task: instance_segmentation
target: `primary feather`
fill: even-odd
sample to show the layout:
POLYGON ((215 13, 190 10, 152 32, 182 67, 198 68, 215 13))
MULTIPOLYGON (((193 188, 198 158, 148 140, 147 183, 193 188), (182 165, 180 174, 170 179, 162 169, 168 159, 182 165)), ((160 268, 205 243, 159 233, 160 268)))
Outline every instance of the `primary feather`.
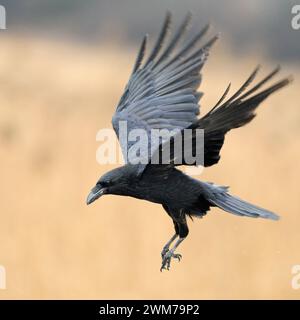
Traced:
MULTIPOLYGON (((197 120, 197 116, 199 113, 199 101, 202 95, 197 90, 201 82, 201 78, 200 71, 204 64, 208 56, 209 50, 218 37, 214 37, 203 46, 199 46, 199 42, 207 32, 208 26, 203 29, 191 40, 181 47, 178 48, 180 41, 183 37, 191 20, 191 13, 187 15, 175 34, 168 44, 164 47, 171 22, 171 14, 168 12, 157 40, 149 56, 144 64, 143 63, 147 41, 147 36, 145 36, 137 56, 133 71, 128 83, 122 96, 112 120, 113 127, 119 137, 119 125, 120 121, 127 121, 128 131, 135 129, 144 129, 150 135, 150 129, 162 129, 166 128, 170 130, 181 129, 187 127, 197 120)), ((127 141, 126 145, 120 140, 122 150, 126 160, 127 158, 127 152, 133 143, 127 141)), ((150 147, 151 141, 149 141, 149 155, 153 151, 150 147)))

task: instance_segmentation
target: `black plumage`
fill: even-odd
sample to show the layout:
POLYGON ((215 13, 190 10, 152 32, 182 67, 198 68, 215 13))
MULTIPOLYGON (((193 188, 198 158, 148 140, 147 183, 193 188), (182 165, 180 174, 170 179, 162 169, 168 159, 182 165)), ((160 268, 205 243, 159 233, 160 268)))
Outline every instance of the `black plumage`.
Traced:
MULTIPOLYGON (((220 151, 223 145, 226 133, 232 129, 240 127, 250 122, 255 116, 255 111, 259 104, 271 94, 289 83, 292 78, 285 78, 259 92, 257 91, 280 71, 278 67, 251 88, 247 90, 258 73, 259 67, 255 69, 237 92, 224 102, 229 91, 230 84, 216 105, 203 117, 198 118, 200 111, 199 101, 202 95, 198 90, 201 80, 200 72, 208 56, 209 50, 219 36, 213 36, 204 46, 199 46, 199 42, 208 31, 208 25, 204 28, 185 44, 179 46, 191 20, 191 14, 188 14, 168 44, 164 46, 170 30, 171 15, 168 11, 161 31, 150 55, 143 64, 147 41, 147 35, 143 40, 130 78, 113 117, 112 122, 115 131, 119 136, 119 121, 126 121, 129 130, 136 129, 144 129, 150 137, 151 129, 162 129, 177 130, 179 135, 184 129, 190 129, 192 133, 190 143, 191 153, 196 150, 196 129, 204 129, 204 166, 208 167, 217 163, 220 158, 220 151)), ((200 181, 189 176, 176 168, 180 165, 195 165, 196 163, 177 162, 182 156, 183 149, 178 153, 172 147, 176 139, 176 135, 166 141, 162 141, 156 148, 150 148, 151 142, 146 147, 149 151, 146 163, 133 164, 132 159, 127 160, 127 152, 132 145, 131 141, 120 141, 126 164, 103 175, 92 190, 86 202, 90 204, 104 194, 110 194, 128 196, 161 204, 173 221, 175 229, 175 234, 163 248, 161 270, 165 268, 169 269, 171 258, 182 258, 174 251, 188 234, 187 216, 203 217, 211 207, 217 207, 233 214, 241 216, 266 218, 276 220, 279 216, 269 211, 258 207, 229 194, 228 187, 220 186, 210 183, 200 181), (162 151, 166 143, 170 143, 170 162, 166 164, 153 164, 152 158, 161 159, 162 151), (170 250, 170 244, 178 237, 180 238, 170 250)))

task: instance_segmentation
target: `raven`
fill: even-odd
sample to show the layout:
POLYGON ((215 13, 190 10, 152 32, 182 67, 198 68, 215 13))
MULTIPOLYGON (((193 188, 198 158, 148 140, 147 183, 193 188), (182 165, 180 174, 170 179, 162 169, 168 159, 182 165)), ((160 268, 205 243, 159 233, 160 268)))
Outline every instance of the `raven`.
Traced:
MULTIPOLYGON (((149 135, 152 129, 184 130, 189 129, 193 132, 190 137, 192 150, 196 148, 195 130, 204 129, 204 167, 208 167, 218 163, 225 136, 229 130, 240 127, 250 122, 255 117, 255 110, 261 102, 274 92, 285 86, 291 81, 291 77, 286 78, 258 92, 260 88, 278 73, 279 66, 251 88, 246 90, 257 74, 259 67, 254 70, 239 90, 224 102, 231 85, 229 85, 219 101, 204 117, 198 118, 200 108, 199 103, 202 93, 197 90, 201 81, 201 70, 208 57, 209 50, 217 39, 217 34, 201 47, 199 43, 208 30, 208 25, 187 42, 179 45, 188 28, 191 18, 190 12, 186 17, 166 46, 165 41, 169 34, 171 19, 171 13, 167 12, 161 31, 155 44, 146 61, 144 62, 147 40, 147 34, 143 39, 131 76, 112 119, 113 127, 119 138, 123 154, 126 160, 128 150, 132 145, 130 141, 121 141, 119 135, 119 121, 126 121, 130 129, 144 129, 149 135)), ((186 238, 189 232, 186 217, 203 217, 211 207, 217 207, 238 216, 257 217, 276 220, 279 218, 276 214, 247 202, 228 193, 228 187, 220 186, 210 183, 197 180, 177 169, 177 165, 195 165, 196 163, 175 162, 179 153, 171 152, 169 163, 152 164, 151 157, 163 150, 165 143, 174 144, 174 135, 166 142, 160 142, 145 164, 128 162, 125 165, 108 172, 100 178, 88 196, 86 204, 90 204, 104 194, 110 194, 133 197, 161 204, 174 223, 175 233, 163 248, 161 253, 162 259, 161 270, 170 268, 171 258, 181 259, 181 255, 175 252, 180 243, 186 238), (171 245, 177 238, 174 246, 170 249, 171 245)))

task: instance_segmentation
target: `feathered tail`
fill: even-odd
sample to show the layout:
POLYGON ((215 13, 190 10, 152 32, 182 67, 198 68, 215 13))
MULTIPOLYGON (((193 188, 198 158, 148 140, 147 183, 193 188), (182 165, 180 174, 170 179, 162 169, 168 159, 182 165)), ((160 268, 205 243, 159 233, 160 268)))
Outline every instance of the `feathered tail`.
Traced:
POLYGON ((257 218, 258 217, 267 219, 278 220, 279 216, 274 213, 247 202, 237 197, 231 195, 227 192, 229 188, 215 185, 214 184, 201 182, 203 184, 204 194, 205 198, 214 206, 216 206, 230 213, 241 216, 245 216, 257 218))

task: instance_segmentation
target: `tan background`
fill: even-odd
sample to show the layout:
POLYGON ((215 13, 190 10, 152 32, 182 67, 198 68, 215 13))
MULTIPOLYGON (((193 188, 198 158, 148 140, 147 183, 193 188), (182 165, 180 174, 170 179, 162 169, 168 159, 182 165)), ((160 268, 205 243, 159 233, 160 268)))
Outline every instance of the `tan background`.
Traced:
MULTIPOLYGON (((34 37, 9 35, 1 37, 0 68, 0 264, 5 266, 7 274, 7 290, 0 290, 0 299, 15 298, 84 298, 100 299, 217 298, 283 298, 300 299, 300 290, 291 289, 291 266, 300 263, 300 248, 299 151, 300 145, 299 64, 284 62, 283 75, 294 73, 294 84, 272 96, 258 110, 258 117, 248 126, 230 133, 227 137, 219 165, 205 170, 201 179, 231 186, 231 193, 281 214, 282 219, 278 222, 241 218, 214 209, 203 219, 189 222, 190 234, 178 251, 184 255, 181 263, 173 262, 171 271, 160 273, 160 250, 173 231, 172 223, 160 206, 133 199, 107 196, 87 208, 85 201, 88 192, 100 175, 112 167, 98 165, 94 157, 99 144, 95 140, 96 132, 101 128, 110 126, 110 119, 130 73, 135 54, 134 48, 125 48, 111 43, 96 47, 34 37)), ((202 101, 204 114, 218 99, 230 80, 236 89, 259 62, 263 64, 263 72, 267 72, 278 63, 265 56, 262 50, 254 50, 246 55, 238 55, 225 45, 226 41, 222 40, 214 49, 204 72, 204 81, 201 89, 206 93, 202 101)))

